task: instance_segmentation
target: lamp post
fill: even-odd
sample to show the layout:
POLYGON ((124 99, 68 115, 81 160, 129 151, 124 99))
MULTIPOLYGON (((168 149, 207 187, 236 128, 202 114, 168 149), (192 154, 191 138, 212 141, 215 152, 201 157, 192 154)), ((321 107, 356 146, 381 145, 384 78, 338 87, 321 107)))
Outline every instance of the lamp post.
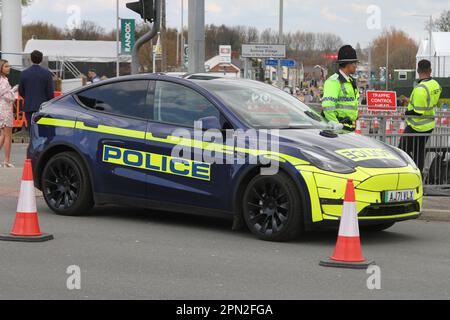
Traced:
POLYGON ((116 73, 117 77, 121 76, 120 75, 120 42, 119 38, 120 38, 119 28, 120 24, 119 9, 119 0, 116 0, 116 40, 117 54, 116 73))
MULTIPOLYGON (((284 5, 284 0, 280 0, 279 3, 279 27, 278 44, 282 44, 283 31, 284 5)), ((283 70, 281 64, 281 60, 279 60, 278 63, 278 80, 280 88, 281 89, 283 89, 284 85, 283 80, 283 70)))

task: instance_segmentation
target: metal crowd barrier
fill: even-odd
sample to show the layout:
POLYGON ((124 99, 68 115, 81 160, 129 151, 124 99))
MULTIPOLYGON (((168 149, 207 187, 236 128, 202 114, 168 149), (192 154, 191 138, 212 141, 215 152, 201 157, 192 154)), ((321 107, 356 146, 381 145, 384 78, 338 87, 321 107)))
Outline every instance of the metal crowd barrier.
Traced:
MULTIPOLYGON (((414 116, 405 116, 406 107, 398 107, 396 111, 385 112, 375 111, 369 111, 367 106, 360 106, 360 111, 359 118, 356 124, 356 133, 378 140, 401 149, 409 153, 416 163, 422 170, 426 195, 433 195, 450 196, 450 112, 444 111, 438 111, 435 117, 429 117, 436 121, 436 129, 430 134, 419 134, 405 133, 408 118, 414 118, 414 116)), ((311 105, 316 111, 321 112, 321 106, 318 104, 311 105)))

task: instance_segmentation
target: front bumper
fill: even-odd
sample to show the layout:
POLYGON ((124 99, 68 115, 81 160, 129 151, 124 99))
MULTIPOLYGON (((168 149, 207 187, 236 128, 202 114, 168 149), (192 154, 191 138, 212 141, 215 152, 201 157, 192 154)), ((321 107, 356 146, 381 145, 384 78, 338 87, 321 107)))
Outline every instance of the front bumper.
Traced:
POLYGON ((324 171, 312 166, 299 166, 297 167, 307 186, 311 203, 311 218, 313 223, 328 221, 338 221, 342 214, 346 184, 348 179, 353 179, 355 187, 356 204, 359 220, 368 224, 388 222, 394 222, 419 218, 422 209, 423 187, 420 171, 410 166, 401 168, 357 168, 353 174, 340 174, 324 171), (394 203, 390 204, 384 203, 384 191, 414 190, 414 201, 402 203, 394 203))

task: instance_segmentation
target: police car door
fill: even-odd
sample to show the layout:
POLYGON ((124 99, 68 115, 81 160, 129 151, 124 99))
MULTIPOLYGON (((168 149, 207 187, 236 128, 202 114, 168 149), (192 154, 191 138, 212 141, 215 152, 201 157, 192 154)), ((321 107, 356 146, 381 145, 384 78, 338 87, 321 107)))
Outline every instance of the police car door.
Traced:
POLYGON ((146 180, 145 171, 139 167, 140 155, 147 147, 145 137, 149 114, 151 109, 148 103, 148 94, 149 80, 129 80, 103 84, 78 93, 75 97, 81 105, 85 107, 86 112, 77 119, 77 140, 80 146, 89 162, 95 188, 94 192, 101 197, 113 197, 116 201, 119 196, 146 199, 146 180))
POLYGON ((219 120, 219 125, 224 124, 224 119, 217 107, 201 94, 189 87, 168 81, 155 81, 154 86, 154 93, 153 114, 147 130, 147 140, 152 154, 147 158, 147 168, 153 172, 148 175, 149 199, 159 201, 201 207, 216 208, 220 210, 229 205, 226 200, 226 193, 230 190, 229 186, 231 171, 228 165, 214 163, 210 160, 215 155, 210 152, 210 159, 204 158, 205 152, 201 149, 202 145, 201 130, 194 131, 194 122, 206 118, 215 118, 219 120), (199 148, 182 148, 189 145, 201 147, 199 148))

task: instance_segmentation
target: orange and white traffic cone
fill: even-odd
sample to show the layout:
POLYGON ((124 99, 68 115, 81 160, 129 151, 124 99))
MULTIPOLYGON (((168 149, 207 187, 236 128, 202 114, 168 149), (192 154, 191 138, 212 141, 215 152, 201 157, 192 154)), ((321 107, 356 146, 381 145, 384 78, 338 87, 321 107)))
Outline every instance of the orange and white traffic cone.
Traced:
POLYGON ((361 121, 359 120, 356 121, 356 126, 355 133, 358 134, 362 134, 361 123, 361 121))
POLYGON ((328 259, 321 261, 319 265, 326 267, 348 268, 355 269, 367 269, 370 265, 374 264, 374 261, 367 261, 363 256, 361 246, 357 212, 356 208, 355 195, 353 180, 348 180, 347 185, 343 209, 343 213, 341 219, 339 233, 337 242, 333 256, 328 259))
POLYGON ((403 120, 400 124, 400 127, 398 133, 400 134, 404 134, 406 129, 406 126, 404 121, 403 120))
POLYGON ((380 127, 380 123, 378 119, 379 118, 375 118, 373 126, 373 128, 378 130, 380 127))
POLYGON ((361 119, 360 124, 361 122, 361 128, 366 128, 367 127, 366 122, 364 119, 361 119))
POLYGON ((38 220, 38 215, 36 205, 35 189, 33 179, 31 160, 26 160, 25 163, 18 202, 15 221, 11 233, 8 235, 0 235, 0 240, 3 241, 30 242, 43 242, 54 239, 52 235, 41 233, 38 220))
POLYGON ((393 133, 392 128, 392 123, 391 119, 387 119, 386 124, 386 133, 387 135, 391 135, 393 133))

